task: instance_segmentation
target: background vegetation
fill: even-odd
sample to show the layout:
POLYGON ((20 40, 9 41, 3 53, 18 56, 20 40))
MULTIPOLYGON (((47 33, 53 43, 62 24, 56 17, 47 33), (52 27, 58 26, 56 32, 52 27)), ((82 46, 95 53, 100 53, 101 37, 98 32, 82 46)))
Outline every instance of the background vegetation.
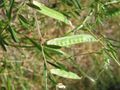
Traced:
POLYGON ((41 0, 37 1, 33 0, 0 0, 0 62, 0 90, 120 90, 120 29, 120 0, 41 0))

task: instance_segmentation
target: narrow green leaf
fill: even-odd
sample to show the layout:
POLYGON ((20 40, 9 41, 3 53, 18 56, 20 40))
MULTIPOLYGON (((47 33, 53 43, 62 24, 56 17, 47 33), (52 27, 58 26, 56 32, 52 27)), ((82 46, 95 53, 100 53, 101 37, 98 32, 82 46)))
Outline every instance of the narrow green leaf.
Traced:
POLYGON ((12 90, 12 83, 11 78, 7 77, 7 90, 12 90))
POLYGON ((55 45, 63 47, 67 47, 75 44, 89 42, 93 42, 97 41, 94 37, 88 34, 80 34, 82 35, 77 35, 69 36, 58 38, 52 39, 48 41, 47 40, 47 45, 55 45))
POLYGON ((27 5, 35 9, 36 9, 40 10, 41 9, 37 6, 31 3, 28 3, 27 5))
POLYGON ((77 9, 81 9, 80 2, 80 0, 72 0, 72 1, 77 9))
POLYGON ((42 47, 39 45, 41 44, 39 44, 32 39, 28 37, 26 37, 35 47, 41 51, 42 51, 42 47))
POLYGON ((12 37, 12 38, 15 42, 19 42, 19 41, 16 34, 15 30, 10 26, 8 26, 8 30, 10 33, 12 37))
POLYGON ((43 76, 45 83, 45 90, 48 90, 48 75, 46 63, 44 61, 44 67, 43 76))
POLYGON ((51 69, 50 71, 51 73, 61 77, 72 79, 81 79, 81 77, 80 77, 76 74, 72 72, 70 72, 60 69, 51 69))
POLYGON ((46 51, 60 55, 68 56, 67 55, 67 54, 61 50, 60 49, 56 49, 48 47, 44 47, 45 51, 46 51))
POLYGON ((51 48, 58 49, 62 48, 60 46, 52 45, 47 45, 45 42, 45 46, 51 48))
POLYGON ((0 35, 0 44, 3 49, 3 50, 7 51, 6 46, 7 45, 9 44, 5 41, 5 38, 7 37, 0 35))
POLYGON ((10 0, 10 5, 9 3, 10 6, 8 11, 6 11, 7 13, 7 15, 10 21, 11 17, 12 11, 14 3, 14 0, 10 0))
POLYGON ((3 42, 0 42, 0 44, 3 49, 3 50, 7 51, 7 50, 3 42))
POLYGON ((23 27, 28 28, 29 27, 29 23, 26 18, 25 18, 21 15, 19 15, 19 20, 23 27))
POLYGON ((67 66, 62 63, 58 62, 55 63, 59 66, 59 69, 62 69, 68 71, 67 67, 65 67, 67 66))
POLYGON ((52 66, 56 68, 58 68, 60 67, 56 64, 49 61, 46 62, 48 63, 52 66))
POLYGON ((53 63, 49 61, 46 62, 48 63, 56 68, 67 70, 68 70, 64 65, 58 62, 54 63, 53 63))
MULTIPOLYGON (((54 9, 52 9, 45 6, 45 5, 36 1, 33 1, 33 5, 39 7, 39 9, 35 7, 35 9, 37 9, 37 11, 43 14, 48 16, 54 18, 54 19, 61 21, 67 24, 70 24, 70 21, 67 18, 66 16, 63 15, 63 14, 57 11, 56 11, 54 9)), ((34 7, 33 8, 34 8, 34 7)))
POLYGON ((29 24, 29 22, 21 15, 19 15, 19 19, 23 22, 27 24, 29 24))

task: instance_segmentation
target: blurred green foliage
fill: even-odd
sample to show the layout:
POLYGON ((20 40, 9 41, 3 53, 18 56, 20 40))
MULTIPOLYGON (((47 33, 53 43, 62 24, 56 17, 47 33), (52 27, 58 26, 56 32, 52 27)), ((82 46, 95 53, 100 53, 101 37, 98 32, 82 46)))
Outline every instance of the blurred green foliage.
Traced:
POLYGON ((119 90, 120 78, 120 31, 120 0, 66 0, 48 0, 46 1, 42 0, 38 1, 32 0, 0 0, 0 54, 0 90, 59 90, 60 88, 68 90, 112 90, 119 90), (79 80, 73 80, 77 78, 79 80), (115 88, 118 87, 118 89, 115 88))

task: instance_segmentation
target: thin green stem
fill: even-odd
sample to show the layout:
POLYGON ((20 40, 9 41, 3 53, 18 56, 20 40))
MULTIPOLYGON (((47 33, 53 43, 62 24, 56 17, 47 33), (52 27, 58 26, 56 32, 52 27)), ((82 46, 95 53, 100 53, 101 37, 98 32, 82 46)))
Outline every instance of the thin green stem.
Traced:
MULTIPOLYGON (((45 55, 44 48, 42 44, 43 43, 40 43, 42 54, 44 61, 44 66, 45 70, 44 68, 45 72, 45 90, 48 90, 48 78, 47 80, 48 75, 47 68, 48 70, 47 65, 47 60, 45 55)), ((41 33, 39 24, 37 18, 36 12, 34 12, 35 19, 36 23, 36 27, 38 34, 38 38, 41 39, 43 38, 41 33)))

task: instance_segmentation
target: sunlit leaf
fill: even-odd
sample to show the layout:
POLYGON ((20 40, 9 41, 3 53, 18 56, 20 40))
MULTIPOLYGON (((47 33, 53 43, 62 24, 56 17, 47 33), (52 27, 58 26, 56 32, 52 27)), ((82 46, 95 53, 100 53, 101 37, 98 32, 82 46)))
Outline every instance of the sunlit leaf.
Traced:
POLYGON ((36 1, 33 1, 33 5, 31 6, 34 6, 34 7, 31 8, 34 8, 35 7, 35 9, 37 9, 37 11, 43 14, 58 20, 63 22, 67 24, 70 24, 70 22, 67 18, 66 16, 65 16, 61 13, 53 9, 47 7, 43 4, 36 1), (35 6, 36 6, 40 8, 39 9, 37 8, 35 6))
POLYGON ((70 72, 60 69, 51 69, 50 71, 51 73, 61 77, 72 79, 81 79, 81 77, 80 77, 76 74, 72 72, 70 72))
POLYGON ((63 37, 52 39, 48 41, 47 42, 48 45, 55 45, 63 47, 67 47, 75 44, 89 42, 93 42, 97 41, 93 36, 86 34, 83 34, 79 35, 75 35, 63 37))

